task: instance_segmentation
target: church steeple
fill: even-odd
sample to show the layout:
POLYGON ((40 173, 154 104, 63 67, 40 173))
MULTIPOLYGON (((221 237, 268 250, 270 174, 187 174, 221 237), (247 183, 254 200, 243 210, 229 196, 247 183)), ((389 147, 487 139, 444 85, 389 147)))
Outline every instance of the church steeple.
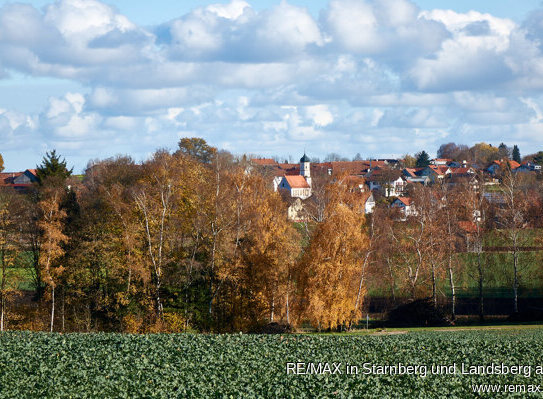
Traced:
POLYGON ((311 186, 310 165, 310 160, 307 156, 304 150, 304 154, 303 156, 300 160, 300 175, 304 176, 309 186, 311 186))

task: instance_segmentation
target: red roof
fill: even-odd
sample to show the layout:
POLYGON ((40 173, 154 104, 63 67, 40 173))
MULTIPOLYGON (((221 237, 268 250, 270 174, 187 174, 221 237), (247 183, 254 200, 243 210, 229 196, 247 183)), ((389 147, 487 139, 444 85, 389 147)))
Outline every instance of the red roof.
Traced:
POLYGON ((429 165, 428 167, 439 175, 444 175, 450 167, 441 165, 439 166, 433 165, 429 165))
POLYGON ((299 175, 294 176, 290 176, 286 175, 285 178, 291 188, 310 188, 310 187, 306 180, 303 176, 299 175))
POLYGON ((37 170, 35 169, 27 169, 30 173, 37 177, 37 170))
POLYGON ((422 169, 424 168, 404 168, 404 172, 405 171, 412 177, 417 177, 417 175, 416 173, 422 169))
MULTIPOLYGON (((521 166, 520 165, 518 162, 517 162, 513 160, 509 160, 509 165, 511 168, 513 170, 521 166)), ((495 159, 494 163, 500 166, 501 166, 502 161, 496 160, 495 159)))
POLYGON ((266 165, 274 165, 278 163, 274 160, 272 159, 260 158, 258 159, 251 159, 251 162, 257 165, 265 166, 266 165))
POLYGON ((23 174, 23 172, 7 172, 3 173, 0 173, 0 185, 9 185, 13 184, 13 179, 23 174))
POLYGON ((406 206, 410 206, 411 204, 411 198, 409 197, 398 197, 397 200, 398 200, 404 204, 406 206))

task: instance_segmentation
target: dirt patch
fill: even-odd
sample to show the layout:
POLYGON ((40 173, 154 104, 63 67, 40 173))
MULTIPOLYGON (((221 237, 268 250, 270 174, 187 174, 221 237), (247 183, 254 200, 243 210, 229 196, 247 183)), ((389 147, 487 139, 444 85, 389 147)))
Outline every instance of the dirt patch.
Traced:
POLYGON ((406 330, 395 330, 393 331, 379 331, 372 334, 373 335, 378 335, 376 336, 385 335, 395 335, 406 334, 409 332, 406 330))

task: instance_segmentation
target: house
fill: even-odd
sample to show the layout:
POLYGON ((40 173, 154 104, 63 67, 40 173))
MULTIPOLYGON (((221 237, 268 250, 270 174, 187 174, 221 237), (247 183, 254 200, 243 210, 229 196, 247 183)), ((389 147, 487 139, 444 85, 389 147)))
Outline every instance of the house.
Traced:
POLYGON ((447 164, 453 160, 450 159, 443 159, 437 158, 430 161, 430 164, 436 166, 444 166, 449 165, 447 164))
POLYGON ((261 166, 273 166, 277 165, 277 163, 274 159, 268 158, 253 158, 255 159, 251 159, 251 162, 256 165, 261 166))
POLYGON ((34 183, 38 181, 37 173, 36 169, 28 169, 23 172, 12 172, 0 173, 0 188, 11 188, 17 191, 25 191, 29 189, 34 183))
POLYGON ((400 210, 402 214, 402 220, 405 220, 407 217, 412 216, 417 214, 417 213, 410 197, 398 197, 391 203, 390 208, 396 208, 400 210))
POLYGON ((378 168, 370 171, 366 176, 366 181, 369 187, 370 191, 382 191, 384 196, 389 197, 401 196, 404 193, 406 182, 398 171, 395 172, 389 169, 382 169, 378 168))
POLYGON ((419 172, 419 176, 428 176, 433 184, 434 183, 441 181, 444 177, 451 173, 451 169, 447 166, 441 166, 429 165, 419 172))
POLYGON ((511 170, 513 171, 521 166, 518 162, 511 160, 507 160, 507 163, 504 160, 495 160, 491 165, 486 168, 486 171, 491 175, 496 175, 502 167, 503 166, 508 165, 506 164, 508 163, 511 170))
POLYGON ((311 173, 310 160, 304 152, 304 154, 300 161, 299 175, 294 175, 286 174, 279 180, 274 178, 274 187, 277 190, 287 191, 291 197, 297 197, 295 198, 305 199, 311 196, 311 173))
POLYGON ((302 222, 306 220, 307 218, 306 214, 304 210, 304 206, 302 200, 299 198, 295 198, 290 204, 287 210, 287 215, 288 219, 294 222, 302 222))
POLYGON ((468 164, 466 160, 461 161, 463 162, 457 161, 450 161, 445 165, 452 169, 457 168, 463 168, 468 167, 468 164))
POLYGON ((373 213, 376 203, 372 192, 362 192, 361 194, 361 198, 362 202, 364 205, 364 213, 367 214, 373 213))
POLYGON ((518 168, 514 169, 514 172, 541 172, 541 165, 535 164, 531 162, 523 162, 518 168))
POLYGON ((13 184, 19 185, 20 184, 31 184, 38 181, 37 173, 37 169, 28 169, 13 179, 13 184))
POLYGON ((281 181, 278 187, 279 190, 285 190, 289 192, 292 198, 293 197, 304 199, 308 198, 311 194, 311 187, 303 176, 300 175, 296 176, 284 176, 281 181))

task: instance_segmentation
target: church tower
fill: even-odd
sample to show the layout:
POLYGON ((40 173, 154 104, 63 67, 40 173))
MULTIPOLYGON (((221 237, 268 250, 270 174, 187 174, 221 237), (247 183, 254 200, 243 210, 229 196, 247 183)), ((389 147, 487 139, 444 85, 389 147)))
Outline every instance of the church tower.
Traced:
POLYGON ((310 160, 304 152, 303 156, 300 160, 300 174, 302 177, 303 175, 306 180, 309 186, 311 187, 310 165, 310 160))

